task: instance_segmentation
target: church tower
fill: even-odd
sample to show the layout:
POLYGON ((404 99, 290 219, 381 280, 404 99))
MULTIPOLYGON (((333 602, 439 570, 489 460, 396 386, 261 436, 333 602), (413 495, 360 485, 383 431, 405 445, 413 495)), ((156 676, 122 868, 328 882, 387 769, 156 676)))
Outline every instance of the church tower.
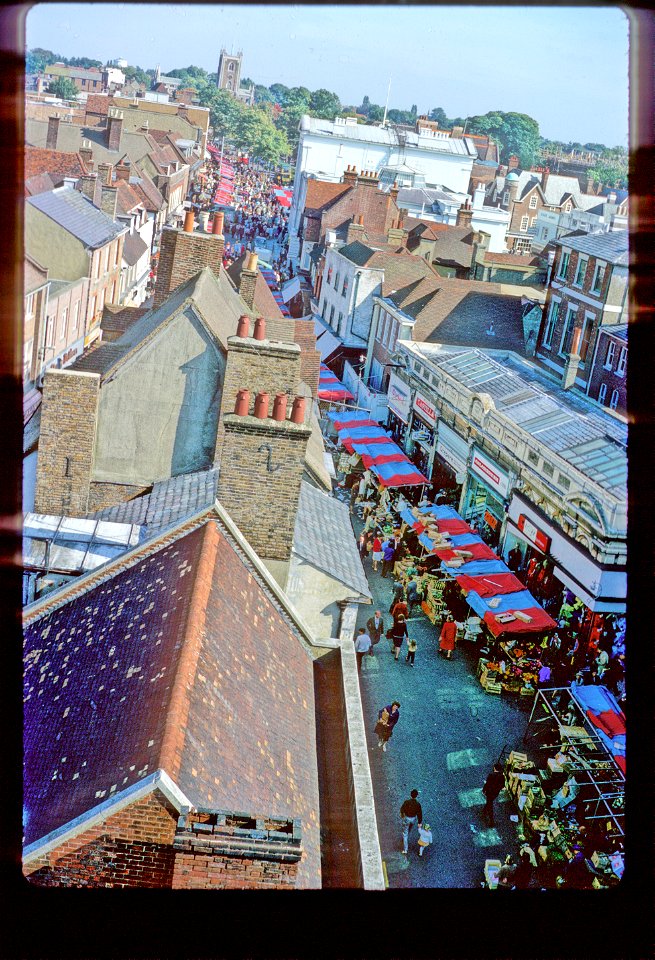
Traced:
POLYGON ((219 88, 229 90, 232 94, 236 96, 240 88, 240 76, 243 53, 240 50, 236 55, 228 54, 226 50, 222 49, 220 55, 217 78, 217 84, 219 88))

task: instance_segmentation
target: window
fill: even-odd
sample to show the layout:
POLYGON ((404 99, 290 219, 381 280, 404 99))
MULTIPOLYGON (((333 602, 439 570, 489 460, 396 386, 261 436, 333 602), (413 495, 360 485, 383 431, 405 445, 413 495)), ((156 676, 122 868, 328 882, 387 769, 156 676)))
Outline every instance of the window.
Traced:
POLYGON ((54 347, 54 330, 55 322, 53 317, 48 317, 46 325, 46 347, 54 347))
POLYGON ((565 278, 568 270, 569 261, 570 257, 570 251, 562 251, 557 274, 558 278, 565 278))
POLYGON ((567 202, 564 208, 565 213, 570 213, 572 209, 572 205, 570 201, 568 202, 567 202))
POLYGON ((80 300, 78 299, 75 304, 73 312, 72 325, 72 331, 76 331, 78 328, 79 317, 80 307, 80 300))
POLYGON ((607 388, 607 384, 601 383, 599 388, 598 399, 599 404, 604 405, 606 400, 607 388))
POLYGON ((33 293, 28 295, 26 299, 25 310, 27 319, 34 316, 34 310, 35 294, 33 293))
POLYGON ((606 265, 602 263, 597 263, 595 270, 591 290, 592 293, 600 293, 602 288, 603 281, 606 269, 606 265))
POLYGON ((326 283, 330 285, 333 272, 333 268, 329 266, 326 283))
POLYGON ((335 291, 338 291, 340 275, 338 271, 335 276, 334 287, 335 291))
POLYGON ((535 192, 530 198, 529 205, 529 209, 533 210, 537 208, 538 197, 537 196, 535 192))
POLYGON ((502 202, 505 206, 508 203, 509 199, 509 192, 507 189, 505 192, 504 190, 502 202))
POLYGON ((554 467, 550 464, 544 461, 542 464, 542 469, 544 474, 551 478, 554 476, 554 467))
POLYGON ((89 317, 92 322, 95 317, 96 313, 96 295, 91 300, 91 304, 90 308, 89 317))
POLYGON ((520 228, 519 228, 521 232, 525 232, 527 230, 528 226, 529 219, 527 215, 521 218, 520 224, 520 228))
POLYGON ((560 473, 558 476, 558 482, 564 490, 569 490, 571 484, 569 478, 564 475, 560 473))
POLYGON ((530 225, 531 227, 535 227, 537 219, 536 215, 535 217, 532 217, 530 221, 530 225))
POLYGON ((386 311, 381 311, 378 322, 377 338, 380 343, 384 343, 385 330, 388 318, 386 311))
POLYGON ((614 410, 617 408, 619 396, 619 391, 617 387, 612 393, 609 405, 610 409, 614 410))
POLYGON ((343 282, 342 295, 345 297, 348 291, 348 278, 349 277, 345 276, 343 282))
POLYGON ((100 293, 99 308, 99 312, 103 312, 102 311, 104 307, 105 297, 105 289, 103 288, 100 293))
POLYGON ((345 330, 346 329, 342 330, 343 317, 343 313, 339 310, 338 317, 338 322, 337 329, 341 336, 345 335, 345 330))
POLYGON ((577 308, 569 306, 568 309, 559 351, 560 355, 564 355, 568 353, 570 349, 577 312, 577 308))
POLYGON ((613 365, 613 361, 615 356, 616 350, 616 341, 610 341, 608 347, 604 365, 605 370, 611 370, 613 365))
POLYGON ((389 327, 389 337, 387 345, 390 351, 392 350, 397 340, 399 326, 398 321, 392 318, 389 327))
POLYGON ((573 285, 577 287, 582 287, 584 282, 588 260, 589 258, 579 257, 574 282, 573 280, 573 285))
POLYGON ((627 364, 627 356, 628 350, 627 346, 623 346, 621 350, 616 370, 616 375, 622 377, 625 375, 626 368, 627 364))
POLYGON ((528 461, 532 464, 536 466, 539 462, 539 458, 537 454, 533 451, 529 450, 527 456, 528 461))
POLYGON ((531 242, 530 238, 526 237, 527 238, 517 238, 515 242, 514 250, 513 252, 517 254, 528 254, 531 250, 531 242))
POLYGON ((66 336, 67 321, 68 315, 68 309, 64 308, 62 312, 61 318, 60 331, 60 340, 65 340, 66 336))
POLYGON ((235 66, 234 62, 230 62, 228 65, 228 70, 229 72, 233 72, 235 68, 235 66))
POLYGON ((324 317, 325 319, 325 298, 323 297, 321 301, 320 310, 319 308, 320 315, 324 317))
POLYGON ((550 350, 552 343, 552 335, 557 322, 561 301, 552 299, 550 308, 544 331, 542 342, 543 347, 550 350))
POLYGON ((118 265, 119 259, 120 241, 117 240, 116 243, 114 255, 114 266, 118 265))
POLYGON ((578 347, 578 353, 583 364, 586 359, 593 330, 595 315, 591 313, 586 313, 583 325, 580 339, 578 347))
POLYGON ((335 308, 333 304, 332 304, 330 308, 330 325, 332 326, 335 314, 335 308))

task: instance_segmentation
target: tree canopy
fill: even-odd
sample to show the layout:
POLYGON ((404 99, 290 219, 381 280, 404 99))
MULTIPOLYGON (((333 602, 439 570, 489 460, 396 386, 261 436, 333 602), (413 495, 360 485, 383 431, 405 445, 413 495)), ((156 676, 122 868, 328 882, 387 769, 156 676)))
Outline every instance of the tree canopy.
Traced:
POLYGON ((471 133, 487 134, 500 144, 500 161, 506 164, 511 155, 517 155, 521 168, 528 169, 537 161, 541 147, 538 122, 527 115, 513 112, 491 111, 484 115, 468 117, 467 131, 471 133))
POLYGON ((50 83, 49 88, 49 92, 55 96, 63 100, 73 100, 77 98, 78 94, 78 89, 73 80, 68 77, 60 76, 50 83))

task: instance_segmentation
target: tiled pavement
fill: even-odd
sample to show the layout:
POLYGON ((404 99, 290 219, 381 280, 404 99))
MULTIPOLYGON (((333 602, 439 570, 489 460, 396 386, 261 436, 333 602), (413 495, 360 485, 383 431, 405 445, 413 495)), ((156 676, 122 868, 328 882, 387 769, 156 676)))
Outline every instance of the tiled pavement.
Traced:
MULTIPOLYGON (((480 786, 503 749, 520 749, 529 713, 529 703, 485 693, 475 676, 478 655, 474 645, 459 644, 450 662, 437 654, 437 630, 416 606, 407 627, 418 642, 415 668, 405 662, 406 644, 397 663, 390 651, 390 642, 383 637, 371 657, 365 657, 360 680, 382 853, 391 887, 479 887, 486 857, 501 858, 516 851, 516 826, 508 818, 515 810, 503 792, 496 802, 495 828, 488 828, 480 815, 484 799, 480 786), (410 836, 409 856, 403 856, 399 808, 414 786, 419 790, 424 816, 433 829, 433 843, 422 858, 418 858, 416 828, 410 836), (373 730, 379 709, 396 697, 401 703, 400 718, 386 752, 379 749, 373 730)), ((364 626, 371 613, 378 607, 389 625, 393 578, 382 579, 367 557, 364 564, 375 605, 360 608, 357 626, 364 626)))

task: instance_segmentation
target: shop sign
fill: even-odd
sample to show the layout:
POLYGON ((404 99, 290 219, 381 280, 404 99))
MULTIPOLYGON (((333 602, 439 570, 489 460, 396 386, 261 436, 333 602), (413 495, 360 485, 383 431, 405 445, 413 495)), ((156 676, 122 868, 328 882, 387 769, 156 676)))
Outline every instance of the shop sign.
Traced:
POLYGON ((509 490, 509 475, 499 467, 492 461, 478 450, 474 449, 471 469, 492 489, 498 493, 503 497, 507 497, 509 490))
POLYGON ((498 518, 494 515, 488 510, 485 510, 483 518, 485 523, 494 531, 497 529, 499 522, 498 518))
POLYGON ((448 446, 439 438, 436 447, 436 451, 439 456, 454 469, 457 475, 456 479, 458 483, 463 483, 466 474, 467 466, 465 461, 463 460, 448 446), (462 480, 457 480, 457 476, 462 476, 462 480))
POLYGON ((408 422, 410 410, 410 390, 408 386, 399 379, 397 375, 392 372, 389 383, 388 392, 388 408, 405 423, 408 422))
POLYGON ((437 417, 435 408, 419 393, 417 393, 414 399, 413 407, 426 422, 431 426, 436 426, 436 421, 437 417))
POLYGON ((468 448, 468 443, 446 424, 440 420, 438 427, 438 436, 436 448, 437 454, 456 472, 456 482, 460 484, 464 482, 467 470, 468 448))
POLYGON ((540 550, 544 553, 548 553, 551 542, 551 538, 533 524, 524 514, 520 514, 517 523, 518 529, 523 532, 527 539, 535 545, 540 550))

